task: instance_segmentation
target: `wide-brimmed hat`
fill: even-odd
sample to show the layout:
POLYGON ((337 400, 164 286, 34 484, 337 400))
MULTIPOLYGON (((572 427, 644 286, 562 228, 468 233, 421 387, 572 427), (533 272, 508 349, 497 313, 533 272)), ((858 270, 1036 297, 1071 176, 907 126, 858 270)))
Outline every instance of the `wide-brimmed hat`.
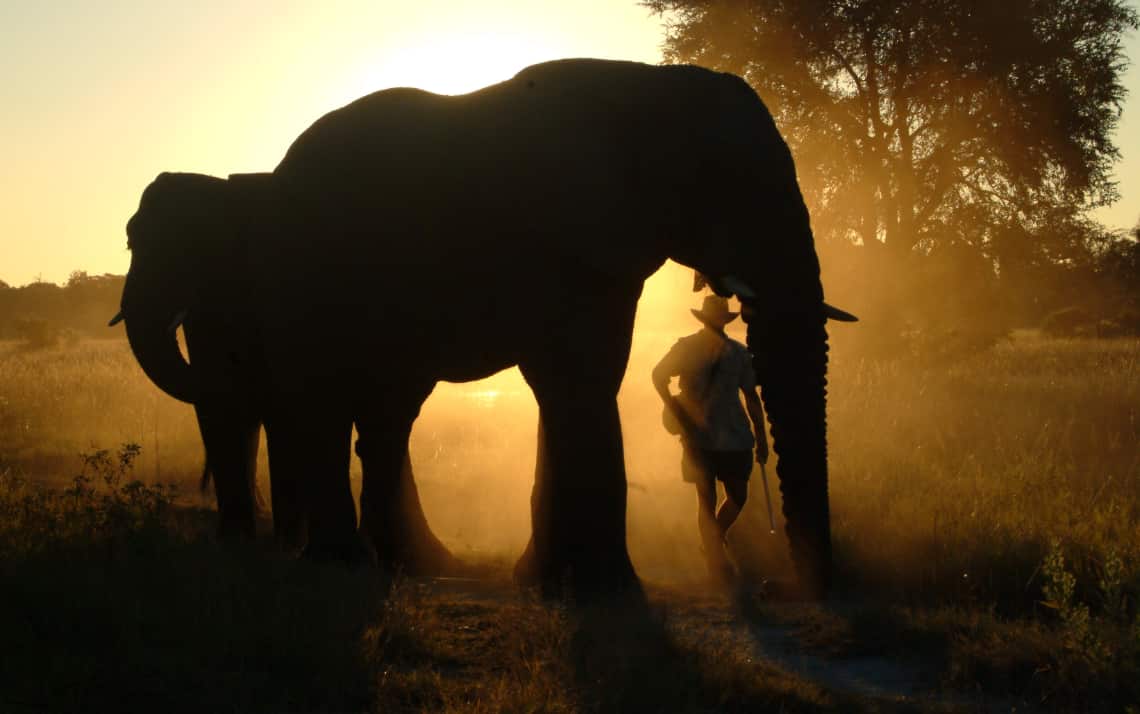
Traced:
POLYGON ((722 329, 739 315, 739 312, 729 311, 727 299, 714 295, 709 295, 704 298, 701 310, 691 309, 692 314, 703 323, 712 328, 718 330, 722 329))

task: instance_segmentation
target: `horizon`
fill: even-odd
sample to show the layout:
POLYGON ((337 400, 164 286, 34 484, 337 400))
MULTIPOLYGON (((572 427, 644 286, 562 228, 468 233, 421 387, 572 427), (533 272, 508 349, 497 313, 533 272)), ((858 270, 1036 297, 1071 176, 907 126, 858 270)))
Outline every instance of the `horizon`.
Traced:
MULTIPOLYGON (((662 20, 634 2, 616 4, 597 0, 574 4, 501 0, 476 7, 448 0, 422 3, 411 9, 392 3, 371 4, 353 0, 328 8, 263 2, 236 9, 218 1, 193 8, 127 3, 112 7, 8 7, 0 11, 0 42, 8 54, 2 68, 5 106, 19 108, 0 117, 0 130, 9 167, 0 184, 10 203, 0 217, 0 279, 13 287, 38 281, 63 284, 72 272, 125 274, 129 263, 124 227, 146 185, 162 171, 200 172, 215 175, 272 170, 294 138, 319 116, 368 93, 393 86, 414 86, 442 93, 462 93, 503 80, 529 64, 562 57, 590 56, 658 63, 661 58, 662 20)), ((1114 171, 1121 199, 1091 214, 1110 229, 1130 229, 1140 221, 1140 37, 1132 32, 1125 42, 1130 66, 1122 80, 1128 91, 1115 137, 1122 156, 1114 171)))

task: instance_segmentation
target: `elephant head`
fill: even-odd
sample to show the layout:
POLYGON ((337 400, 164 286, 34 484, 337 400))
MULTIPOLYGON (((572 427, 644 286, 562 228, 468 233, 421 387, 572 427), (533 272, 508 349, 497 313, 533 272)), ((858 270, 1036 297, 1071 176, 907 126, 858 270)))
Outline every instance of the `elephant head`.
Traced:
POLYGON ((195 403, 198 388, 193 371, 177 345, 176 330, 180 323, 206 300, 205 288, 218 285, 222 278, 218 270, 233 233, 228 214, 228 189, 226 180, 203 175, 162 173, 143 192, 139 208, 127 224, 128 244, 132 257, 121 300, 121 311, 111 322, 125 321, 130 346, 143 371, 164 392, 184 402, 195 403))

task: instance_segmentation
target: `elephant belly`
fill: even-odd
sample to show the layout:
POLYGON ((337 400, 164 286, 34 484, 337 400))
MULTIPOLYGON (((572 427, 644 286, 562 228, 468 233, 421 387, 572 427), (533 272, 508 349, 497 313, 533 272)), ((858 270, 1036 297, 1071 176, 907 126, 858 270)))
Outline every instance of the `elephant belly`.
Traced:
POLYGON ((432 349, 437 353, 433 356, 425 355, 426 361, 433 362, 438 380, 453 382, 468 382, 486 378, 498 372, 518 364, 522 348, 518 325, 496 325, 494 321, 488 321, 471 330, 468 325, 440 329, 437 333, 437 342, 432 349))

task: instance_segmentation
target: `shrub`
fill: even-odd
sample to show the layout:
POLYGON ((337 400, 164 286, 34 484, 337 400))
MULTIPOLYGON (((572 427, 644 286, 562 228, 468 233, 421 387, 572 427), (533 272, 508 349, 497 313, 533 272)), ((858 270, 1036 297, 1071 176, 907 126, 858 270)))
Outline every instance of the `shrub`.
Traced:
POLYGON ((1071 337, 1079 335, 1082 331, 1091 332, 1096 321, 1085 309, 1078 307, 1068 307, 1056 311, 1045 317, 1041 325, 1042 332, 1054 337, 1071 337))
POLYGON ((1120 336, 1125 336, 1140 337, 1140 309, 1127 308, 1122 310, 1113 318, 1112 322, 1117 326, 1120 331, 1120 336))
POLYGON ((104 449, 82 454, 83 467, 69 488, 59 491, 28 483, 10 471, 0 472, 0 557, 18 557, 62 546, 101 549, 112 555, 131 545, 136 545, 162 533, 176 493, 174 485, 150 485, 130 477, 141 448, 138 444, 125 444, 114 453, 104 449))
POLYGON ((41 318, 21 318, 14 321, 13 330, 17 338, 23 340, 27 349, 45 349, 57 346, 61 337, 59 328, 41 318))

